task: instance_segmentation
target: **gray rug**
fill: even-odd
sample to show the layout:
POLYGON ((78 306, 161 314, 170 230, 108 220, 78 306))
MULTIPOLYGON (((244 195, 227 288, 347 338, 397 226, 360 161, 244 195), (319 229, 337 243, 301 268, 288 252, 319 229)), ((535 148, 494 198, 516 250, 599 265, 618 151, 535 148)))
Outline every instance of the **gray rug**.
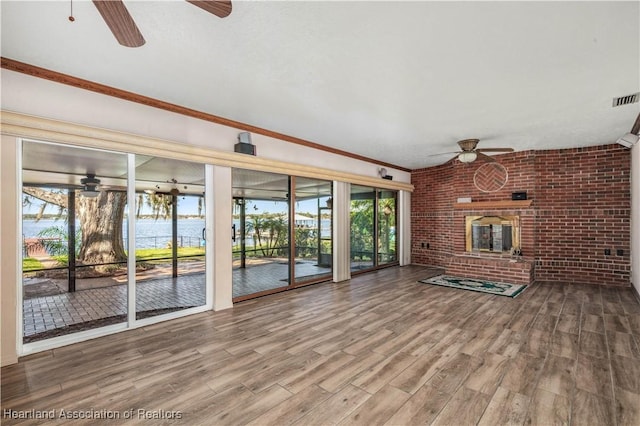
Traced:
POLYGON ((479 292, 510 297, 515 297, 523 291, 527 287, 524 285, 498 282, 469 278, 465 278, 443 275, 442 275, 418 281, 421 283, 430 284, 479 292))

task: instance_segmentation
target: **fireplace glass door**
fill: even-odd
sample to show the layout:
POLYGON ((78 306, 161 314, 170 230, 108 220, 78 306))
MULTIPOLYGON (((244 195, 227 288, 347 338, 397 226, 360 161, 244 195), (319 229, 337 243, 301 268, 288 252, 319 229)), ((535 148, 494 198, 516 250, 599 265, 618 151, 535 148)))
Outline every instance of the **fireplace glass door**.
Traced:
POLYGON ((513 253, 519 250, 519 221, 517 216, 468 216, 466 219, 466 227, 467 251, 505 253, 513 253))

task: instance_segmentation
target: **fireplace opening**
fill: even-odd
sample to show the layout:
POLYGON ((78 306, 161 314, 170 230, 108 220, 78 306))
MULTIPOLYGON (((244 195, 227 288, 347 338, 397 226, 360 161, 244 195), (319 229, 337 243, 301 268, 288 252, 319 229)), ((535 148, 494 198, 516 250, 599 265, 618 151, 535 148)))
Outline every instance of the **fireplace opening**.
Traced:
POLYGON ((520 247, 520 225, 519 216, 467 216, 465 221, 466 227, 466 252, 488 252, 508 254, 521 254, 520 247))

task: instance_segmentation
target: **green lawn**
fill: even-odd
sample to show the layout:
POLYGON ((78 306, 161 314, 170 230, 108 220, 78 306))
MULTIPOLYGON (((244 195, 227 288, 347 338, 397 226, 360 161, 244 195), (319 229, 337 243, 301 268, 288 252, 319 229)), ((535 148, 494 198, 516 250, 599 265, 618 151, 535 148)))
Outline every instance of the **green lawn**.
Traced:
MULTIPOLYGON (((173 250, 164 248, 162 249, 142 249, 136 250, 136 261, 147 261, 151 259, 171 259, 173 250)), ((183 248, 178 248, 178 257, 197 256, 204 256, 205 252, 205 247, 185 247, 183 248)), ((43 267, 42 263, 36 259, 32 258, 23 258, 23 272, 27 272, 42 269, 43 267)), ((58 261, 60 267, 68 264, 68 255, 53 256, 53 258, 58 261)))
MULTIPOLYGON (((172 249, 168 248, 161 249, 140 249, 136 250, 136 260, 141 261, 152 259, 162 258, 166 258, 170 259, 172 256, 172 249)), ((203 255, 206 253, 204 247, 183 247, 178 249, 178 257, 194 256, 203 255)))
POLYGON ((42 264, 39 260, 32 258, 23 258, 23 270, 24 272, 28 272, 34 270, 40 269, 44 266, 42 264))

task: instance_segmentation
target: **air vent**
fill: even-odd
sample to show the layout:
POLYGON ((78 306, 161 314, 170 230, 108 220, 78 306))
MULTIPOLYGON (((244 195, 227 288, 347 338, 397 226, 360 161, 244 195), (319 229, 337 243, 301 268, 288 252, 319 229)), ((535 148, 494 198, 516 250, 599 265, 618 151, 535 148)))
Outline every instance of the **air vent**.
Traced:
POLYGON ((614 98, 612 106, 614 107, 635 103, 639 101, 640 97, 640 92, 638 92, 633 94, 621 97, 614 98))

